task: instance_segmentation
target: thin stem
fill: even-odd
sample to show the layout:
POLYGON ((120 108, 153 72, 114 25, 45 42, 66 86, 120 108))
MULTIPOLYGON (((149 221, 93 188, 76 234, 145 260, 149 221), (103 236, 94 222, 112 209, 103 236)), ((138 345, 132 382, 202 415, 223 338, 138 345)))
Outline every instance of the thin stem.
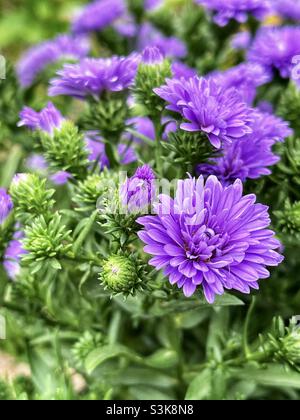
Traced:
POLYGON ((73 246, 73 251, 75 256, 77 255, 79 251, 85 240, 89 234, 95 222, 98 215, 98 209, 92 213, 92 214, 87 224, 78 237, 73 246))
POLYGON ((163 174, 162 153, 161 140, 161 138, 162 131, 161 126, 160 119, 154 117, 153 122, 155 128, 156 146, 156 166, 158 174, 161 175, 163 174))
POLYGON ((246 359, 250 359, 251 357, 251 352, 248 341, 248 336, 250 323, 252 314, 255 306, 256 300, 256 299, 254 296, 253 298, 246 317, 243 335, 243 346, 244 352, 246 359))

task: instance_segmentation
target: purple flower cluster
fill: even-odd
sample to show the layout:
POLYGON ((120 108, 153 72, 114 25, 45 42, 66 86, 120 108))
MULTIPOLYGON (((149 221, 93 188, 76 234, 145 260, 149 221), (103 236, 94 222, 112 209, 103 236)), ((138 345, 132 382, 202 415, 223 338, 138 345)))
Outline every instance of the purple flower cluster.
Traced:
POLYGON ((221 84, 215 82, 212 78, 206 79, 204 78, 194 77, 189 79, 167 79, 166 85, 154 90, 158 95, 169 103, 167 109, 176 113, 179 113, 188 121, 181 124, 181 129, 188 131, 201 131, 206 133, 212 145, 219 149, 223 144, 230 143, 252 132, 250 125, 253 118, 252 111, 244 101, 235 88, 227 89, 221 84))
POLYGON ((226 71, 222 72, 216 72, 211 75, 215 81, 219 84, 223 85, 225 89, 235 88, 242 96, 244 101, 251 105, 255 99, 258 87, 264 85, 272 80, 272 76, 271 72, 266 69, 262 66, 258 64, 254 63, 243 63, 226 71))
POLYGON ((228 24, 231 19, 233 19, 241 23, 245 23, 248 19, 248 15, 253 15, 256 19, 261 20, 265 17, 270 10, 270 5, 268 0, 196 0, 197 3, 205 7, 209 10, 215 12, 214 21, 220 26, 224 26, 228 24))
POLYGON ((88 40, 82 37, 74 37, 67 35, 60 35, 56 39, 44 42, 43 43, 28 50, 22 57, 17 66, 17 72, 21 85, 26 88, 31 86, 37 77, 48 65, 64 60, 77 60, 86 57, 89 51, 90 47, 88 40))
POLYGON ((129 213, 144 212, 142 211, 149 212, 149 207, 153 203, 155 196, 156 189, 155 186, 155 175, 153 171, 149 165, 145 165, 138 168, 134 176, 126 180, 124 184, 121 188, 120 195, 123 206, 127 209, 129 213))
POLYGON ((158 270, 163 269, 171 284, 183 289, 185 296, 189 297, 193 295, 198 287, 202 287, 206 298, 209 303, 213 303, 216 295, 222 295, 226 289, 249 293, 251 289, 259 289, 258 279, 267 279, 270 274, 267 267, 279 265, 283 259, 276 251, 280 246, 280 242, 274 238, 274 232, 268 229, 270 222, 267 207, 256 203, 256 195, 243 195, 243 186, 240 180, 227 187, 223 186, 216 177, 210 176, 205 183, 203 177, 178 182, 175 199, 164 195, 160 197, 160 202, 154 205, 156 215, 139 218, 137 222, 144 226, 144 230, 139 233, 139 237, 146 245, 144 251, 153 256, 149 263, 158 270))
POLYGON ((130 87, 134 80, 140 59, 139 54, 133 54, 128 57, 116 57, 95 59, 89 58, 84 59, 80 63, 72 65, 65 65, 61 71, 58 71, 58 78, 53 79, 50 83, 49 95, 52 96, 62 95, 71 96, 79 99, 83 99, 88 96, 99 98, 104 91, 110 91, 114 92, 121 91, 130 87))
POLYGON ((77 34, 83 34, 95 31, 100 31, 109 26, 126 13, 126 8, 124 0, 96 0, 85 7, 75 18, 73 24, 73 32, 77 34))
POLYGON ((292 130, 288 127, 288 124, 279 118, 269 114, 264 114, 257 111, 254 115, 255 117, 252 126, 253 132, 240 139, 236 142, 224 147, 222 156, 217 158, 210 164, 205 164, 199 165, 198 170, 199 174, 206 175, 216 175, 223 185, 229 185, 238 179, 245 181, 248 179, 257 179, 263 176, 271 174, 270 167, 279 162, 279 157, 274 154, 272 150, 275 143, 283 140, 292 134, 292 130))
POLYGON ((1 188, 0 189, 0 225, 4 222, 12 210, 13 208, 13 203, 10 196, 7 193, 5 189, 1 188))
POLYGON ((285 26, 287 27, 263 27, 258 33, 248 53, 248 60, 259 64, 270 70, 277 70, 283 78, 290 78, 293 65, 292 61, 294 57, 300 54, 300 27, 285 26))

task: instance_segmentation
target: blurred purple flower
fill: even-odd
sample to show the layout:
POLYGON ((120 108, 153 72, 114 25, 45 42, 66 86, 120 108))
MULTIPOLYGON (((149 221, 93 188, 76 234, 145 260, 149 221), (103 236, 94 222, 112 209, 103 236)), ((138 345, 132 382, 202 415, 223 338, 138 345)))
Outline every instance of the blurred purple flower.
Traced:
POLYGON ((257 93, 257 88, 271 81, 272 80, 272 76, 271 72, 264 67, 258 64, 252 63, 243 63, 223 72, 215 72, 210 75, 218 84, 222 84, 226 89, 235 88, 240 94, 242 96, 244 101, 250 105, 252 105, 257 93))
POLYGON ((123 16, 126 12, 126 6, 124 0, 97 0, 84 7, 74 19, 72 28, 74 33, 79 34, 83 34, 95 31, 100 31, 109 26, 119 18, 123 16))
POLYGON ((214 20, 219 26, 226 26, 232 18, 240 23, 244 23, 248 20, 248 15, 253 15, 256 19, 261 20, 265 17, 270 10, 270 5, 268 0, 196 0, 197 3, 205 7, 209 10, 215 13, 214 20))
POLYGON ((49 65, 62 60, 77 60, 87 56, 89 52, 90 48, 88 40, 82 37, 74 37, 67 35, 61 35, 54 39, 42 43, 26 51, 17 65, 17 71, 20 82, 23 87, 30 87, 33 83, 38 75, 40 73, 49 65))
POLYGON ((245 50, 249 48, 251 44, 251 36, 250 32, 246 31, 242 31, 233 36, 231 43, 232 48, 238 50, 245 50))
POLYGON ((69 180, 73 178, 72 174, 66 171, 60 171, 50 176, 50 180, 56 185, 58 186, 67 184, 69 180))
POLYGON ((31 108, 27 107, 23 108, 20 114, 21 121, 17 125, 20 127, 24 126, 34 131, 39 130, 45 131, 49 134, 53 135, 55 129, 60 129, 62 125, 65 120, 61 114, 53 104, 50 101, 47 106, 39 112, 37 112, 31 108))
POLYGON ((243 186, 240 180, 229 186, 225 187, 212 175, 205 183, 203 177, 196 179, 189 179, 178 182, 175 200, 165 195, 160 196, 160 202, 153 205, 156 215, 139 218, 137 222, 144 226, 144 230, 139 233, 139 237, 146 245, 143 251, 154 256, 150 261, 150 265, 154 266, 157 270, 164 269, 164 275, 169 278, 170 283, 183 289, 185 296, 190 297, 201 287, 208 302, 213 303, 216 295, 222 295, 226 289, 239 291, 248 294, 252 289, 259 289, 258 279, 267 279, 270 275, 266 267, 279 265, 284 258, 275 251, 280 247, 280 242, 274 238, 274 232, 267 229, 271 223, 267 207, 260 204, 255 204, 256 196, 252 195, 243 196, 243 186))
POLYGON ((28 253, 22 247, 22 242, 19 240, 23 238, 24 234, 20 231, 15 234, 13 241, 12 239, 5 251, 3 263, 4 268, 8 276, 11 280, 15 280, 19 275, 21 270, 20 263, 22 256, 28 253))
POLYGON ((293 67, 293 58, 300 54, 300 27, 285 26, 287 27, 263 27, 258 33, 248 53, 248 60, 251 62, 258 63, 270 70, 276 69, 283 78, 290 78, 293 67))
POLYGON ((300 0, 272 0, 272 7, 275 12, 276 13, 282 17, 288 19, 298 21, 300 21, 300 0))
POLYGON ((140 59, 138 54, 134 53, 127 57, 119 57, 115 56, 110 58, 91 59, 83 59, 80 63, 72 65, 65 65, 63 69, 57 72, 58 77, 51 80, 50 84, 49 95, 52 96, 62 95, 71 96, 79 99, 83 99, 87 96, 91 96, 99 98, 105 90, 115 92, 121 91, 130 87, 134 80, 140 59))
POLYGON ((0 189, 0 225, 4 222, 9 215, 13 208, 13 203, 10 196, 7 193, 5 189, 1 188, 0 189))

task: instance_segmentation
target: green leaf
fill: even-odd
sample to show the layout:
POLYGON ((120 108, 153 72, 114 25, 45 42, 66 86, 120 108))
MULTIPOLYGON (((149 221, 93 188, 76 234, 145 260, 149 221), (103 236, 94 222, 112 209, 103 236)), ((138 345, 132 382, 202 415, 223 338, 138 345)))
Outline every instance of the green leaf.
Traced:
POLYGON ((152 355, 147 358, 146 360, 146 364, 154 368, 161 369, 168 369, 172 368, 176 366, 178 362, 178 355, 174 350, 170 349, 161 349, 156 352, 152 355))
POLYGON ((281 388, 285 387, 289 388, 300 389, 300 373, 288 369, 280 365, 270 365, 264 369, 259 369, 252 366, 247 367, 243 369, 231 369, 230 372, 231 376, 240 379, 245 380, 252 381, 258 384, 271 387, 277 387, 281 388))
POLYGON ((139 360, 139 356, 132 352, 126 347, 122 345, 116 344, 114 345, 108 345, 101 347, 103 348, 96 349, 89 354, 86 360, 85 365, 87 372, 90 374, 100 365, 109 360, 123 356, 133 359, 139 360))
POLYGON ((186 394, 185 400, 203 400, 209 398, 209 397, 211 393, 211 370, 209 369, 205 369, 198 375, 195 378, 190 384, 186 394))

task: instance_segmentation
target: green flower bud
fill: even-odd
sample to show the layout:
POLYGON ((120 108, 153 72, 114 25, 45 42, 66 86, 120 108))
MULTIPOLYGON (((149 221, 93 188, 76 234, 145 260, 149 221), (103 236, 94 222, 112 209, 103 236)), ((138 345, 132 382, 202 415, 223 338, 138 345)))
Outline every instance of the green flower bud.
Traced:
POLYGON ((30 264, 33 268, 32 273, 37 272, 43 265, 43 261, 48 260, 54 269, 60 269, 60 264, 56 259, 65 256, 70 252, 72 247, 70 233, 62 222, 61 217, 58 213, 55 213, 51 221, 47 222, 43 216, 36 218, 31 226, 25 229, 25 238, 23 241, 24 248, 28 253, 23 258, 23 262, 30 264))
POLYGON ((52 198, 55 192, 53 189, 47 189, 46 184, 46 179, 41 179, 37 174, 17 174, 13 180, 10 189, 10 194, 14 203, 17 219, 25 223, 27 223, 32 220, 38 215, 42 215, 47 218, 52 211, 55 202, 52 198))
POLYGON ((135 294, 137 290, 143 288, 143 282, 145 275, 144 267, 134 256, 116 255, 112 255, 102 264, 102 270, 100 274, 100 280, 102 285, 113 294, 123 294, 126 296, 135 294))
POLYGON ((110 141, 118 142, 122 133, 124 132, 126 125, 126 121, 129 116, 129 112, 125 97, 124 99, 118 95, 105 98, 99 102, 91 102, 88 109, 79 122, 79 125, 86 130, 98 130, 104 138, 110 141))
POLYGON ((65 171, 71 173, 74 177, 83 178, 86 176, 87 170, 89 164, 88 157, 88 152, 84 138, 75 125, 70 121, 64 121, 62 125, 59 129, 55 129, 53 135, 41 131, 41 142, 45 152, 44 154, 51 167, 54 171, 65 171))
POLYGON ((284 210, 275 212, 276 217, 277 215, 279 225, 284 233, 288 233, 292 235, 299 235, 300 233, 300 202, 296 202, 292 205, 288 199, 285 203, 285 205, 284 210))
POLYGON ((84 334, 74 346, 72 351, 76 366, 79 368, 83 366, 87 357, 91 352, 97 348, 106 344, 105 338, 101 333, 93 334, 87 330, 84 334))
POLYGON ((148 47, 143 53, 143 59, 139 66, 133 90, 137 103, 143 106, 145 114, 155 119, 159 118, 165 107, 165 102, 154 91, 154 89, 162 86, 167 78, 172 76, 170 61, 164 59, 162 53, 155 47, 148 47))
POLYGON ((14 130, 18 121, 18 117, 23 105, 23 100, 17 77, 15 73, 14 68, 9 62, 6 66, 6 71, 5 80, 0 79, 0 119, 4 126, 14 130))

